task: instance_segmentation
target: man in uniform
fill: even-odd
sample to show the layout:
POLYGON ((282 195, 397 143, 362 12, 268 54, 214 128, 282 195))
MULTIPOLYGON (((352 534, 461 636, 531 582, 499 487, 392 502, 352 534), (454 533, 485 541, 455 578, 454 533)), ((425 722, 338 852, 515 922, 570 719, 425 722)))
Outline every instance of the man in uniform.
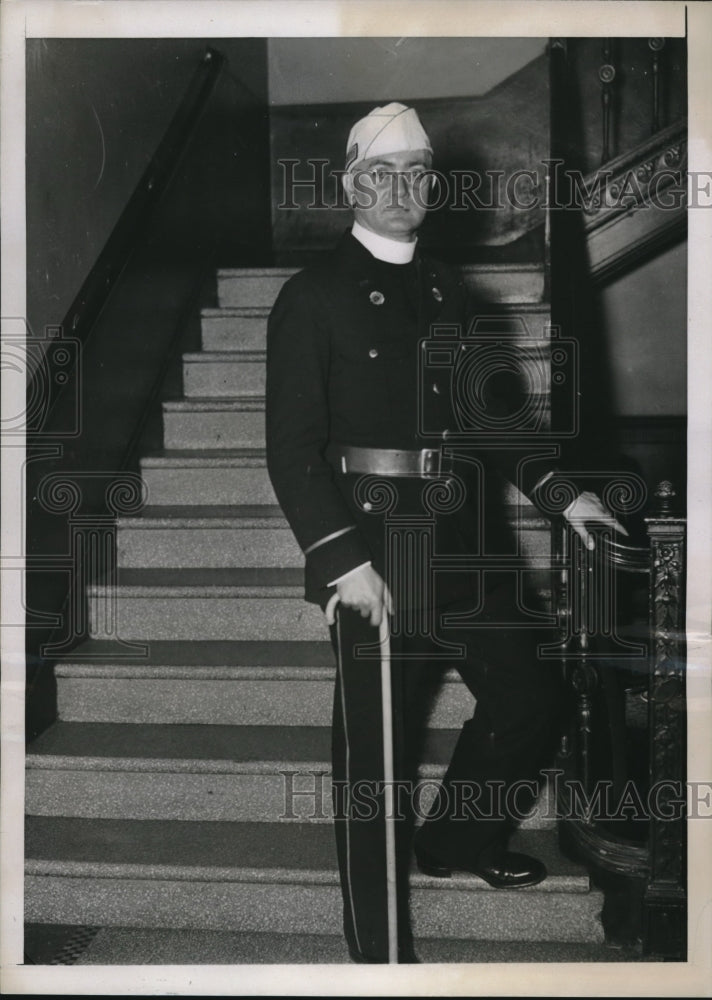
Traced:
MULTIPOLYGON (((423 873, 447 878, 453 870, 469 872, 502 889, 534 885, 547 876, 541 861, 506 850, 511 825, 498 807, 514 783, 535 778, 556 738, 558 687, 550 671, 537 662, 531 631, 513 626, 514 603, 503 575, 435 571, 394 542, 393 524, 421 524, 427 553, 465 555, 482 551, 482 527, 486 510, 488 551, 495 536, 506 536, 494 484, 500 474, 513 480, 534 501, 550 470, 537 461, 519 462, 511 451, 491 449, 459 459, 446 443, 457 419, 447 382, 423 382, 419 353, 434 324, 465 330, 467 303, 457 275, 418 250, 416 234, 424 219, 432 156, 429 140, 414 110, 395 102, 375 109, 353 126, 348 141, 343 184, 355 221, 328 259, 295 275, 284 285, 269 319, 267 374, 267 461, 276 495, 304 553, 306 598, 326 608, 335 593, 340 601, 331 632, 337 665, 332 734, 335 829, 347 943, 354 962, 388 961, 385 812, 380 660, 373 654, 383 616, 391 623, 395 777, 402 787, 415 780, 423 719, 422 690, 432 658, 442 662, 444 643, 452 644, 452 660, 477 702, 474 716, 464 725, 436 800, 415 839, 416 860, 423 873), (477 622, 440 629, 442 610, 468 618, 478 606, 477 622)), ((416 962, 409 925, 407 888, 414 812, 398 801, 396 816, 399 962, 416 962)), ((592 494, 581 494, 566 514, 585 537, 584 521, 599 520, 620 529, 592 494)), ((491 393, 485 405, 493 416, 506 411, 508 401, 491 393)))

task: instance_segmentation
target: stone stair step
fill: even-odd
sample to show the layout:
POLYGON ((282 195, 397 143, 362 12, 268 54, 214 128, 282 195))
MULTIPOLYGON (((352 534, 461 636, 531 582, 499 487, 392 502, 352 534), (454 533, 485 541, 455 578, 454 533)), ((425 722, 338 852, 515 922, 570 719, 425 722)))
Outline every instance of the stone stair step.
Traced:
POLYGON ((277 504, 277 501, 268 476, 264 449, 236 449, 207 452, 203 448, 190 450, 171 450, 143 458, 140 464, 142 477, 147 489, 148 501, 151 505, 181 505, 277 504))
MULTIPOLYGON (((173 930, 162 928, 101 928, 75 965, 172 965, 351 964, 345 941, 336 935, 294 934, 184 930, 173 930)), ((535 963, 633 962, 642 960, 640 955, 631 949, 614 948, 603 943, 536 941, 505 941, 420 938, 416 942, 416 952, 422 963, 430 964, 535 963)), ((472 970, 472 986, 476 983, 477 970, 472 970)))
POLYGON ((303 601, 303 570, 295 568, 192 568, 188 569, 136 568, 119 569, 115 584, 94 583, 87 588, 91 637, 100 639, 113 635, 110 629, 116 626, 116 633, 121 639, 150 641, 174 639, 183 640, 321 640, 325 634, 324 616, 319 608, 303 601))
MULTIPOLYGON (((26 812, 30 815, 71 815, 97 818, 250 821, 293 821, 296 816, 304 820, 323 822, 331 819, 330 758, 330 727, 155 725, 57 722, 33 743, 27 755, 26 812), (301 788, 314 788, 314 796, 300 794, 301 788)), ((440 777, 458 734, 450 730, 429 732, 422 777, 440 777)))
MULTIPOLYGON (((145 641, 176 639, 211 640, 321 640, 326 630, 324 615, 317 605, 305 602, 303 598, 303 572, 301 568, 254 567, 226 568, 142 568, 121 568, 112 584, 96 583, 87 588, 90 636, 98 639, 116 636, 127 641, 145 641)), ((531 575, 536 585, 541 574, 544 583, 550 574, 543 569, 531 575)), ((547 593, 540 588, 539 599, 547 600, 547 593)))
POLYGON ((216 678, 237 667, 274 672, 333 667, 334 659, 326 631, 320 641, 219 641, 215 640, 195 641, 183 640, 151 641, 144 652, 127 655, 114 642, 96 639, 86 639, 61 659, 56 668, 59 673, 70 667, 107 665, 122 669, 168 668, 173 671, 183 671, 188 677, 196 667, 213 671, 216 678))
POLYGON ((117 555, 119 567, 257 567, 261 566, 284 567, 303 567, 304 557, 279 507, 266 505, 236 507, 202 506, 146 507, 139 516, 120 518, 117 525, 117 555))
MULTIPOLYGON (((93 818, 293 822, 295 818, 311 822, 332 821, 330 748, 331 734, 329 726, 312 727, 86 723, 56 722, 30 745, 26 759, 26 814, 93 818)), ((412 790, 417 816, 423 817, 433 802, 437 781, 441 780, 457 739, 458 730, 427 730, 418 786, 412 790)), ((523 825, 528 829, 552 828, 555 818, 550 791, 547 787, 523 825)))
MULTIPOLYGON (((277 501, 268 476, 264 448, 214 450, 196 449, 164 451, 141 459, 141 474, 146 487, 148 504, 152 507, 201 507, 277 506, 277 501)), ((548 521, 539 514, 513 486, 507 486, 505 500, 509 504, 512 524, 531 537, 529 547, 533 546, 542 557, 550 550, 548 521)))
MULTIPOLYGON (((90 640, 55 667, 59 719, 71 722, 302 726, 325 726, 330 725, 335 671, 332 651, 328 642, 230 642, 150 641, 145 658, 130 657, 114 644, 90 640)), ((474 701, 454 670, 444 672, 441 684, 431 703, 427 724, 433 728, 458 728, 473 713, 474 701)))
MULTIPOLYGON (((27 817, 25 841, 25 919, 34 922, 81 923, 86 925, 185 928, 341 935, 341 899, 332 830, 328 824, 280 824, 27 817)), ((509 892, 490 889, 480 878, 458 874, 447 880, 435 880, 414 871, 411 877, 413 925, 416 936, 436 938, 602 942, 601 894, 591 890, 586 872, 560 855, 553 831, 519 831, 512 846, 542 858, 551 874, 540 886, 509 892)))
POLYGON ((244 351, 204 352, 183 354, 183 388, 186 397, 254 397, 265 396, 265 352, 244 351))
MULTIPOLYGON (((264 396, 266 384, 266 352, 234 350, 183 354, 183 384, 185 396, 189 399, 200 397, 218 398, 245 397, 251 399, 264 396)), ((532 343, 525 348, 517 346, 515 358, 532 399, 537 399, 537 418, 547 421, 549 414, 549 376, 548 343, 542 346, 532 343)))
MULTIPOLYGON (((279 506, 268 505, 185 505, 146 507, 136 516, 119 518, 117 524, 117 553, 119 566, 129 568, 158 568, 162 567, 189 568, 271 567, 276 568, 303 568, 304 557, 279 506)), ((549 565, 550 547, 548 523, 533 513, 521 513, 511 524, 518 529, 523 552, 529 557, 530 565, 545 570, 549 565)))
POLYGON ((270 311, 269 307, 249 307, 227 308, 204 308, 201 313, 201 342, 203 350, 210 351, 245 350, 266 351, 266 337, 267 321, 270 311))
MULTIPOLYGON (((466 285, 479 301, 489 303, 542 303, 544 294, 544 269, 542 264, 478 264, 466 265, 462 269, 466 285)), ((271 307, 284 282, 299 269, 292 268, 254 269, 232 269, 219 269, 217 277, 218 303, 220 307, 271 307)))
POLYGON ((297 272, 300 268, 229 268, 217 270, 217 283, 218 303, 220 307, 272 307, 282 286, 289 277, 297 272))
POLYGON ((165 402, 163 406, 164 448, 172 450, 233 449, 265 449, 265 409, 263 397, 226 399, 214 398, 191 398, 165 402))
MULTIPOLYGON (((203 308, 201 316, 202 346, 204 351, 266 351, 267 320, 271 309, 266 307, 250 308, 203 308)), ((508 335, 519 341, 536 341, 543 347, 549 342, 550 305, 538 302, 514 302, 495 305, 484 308, 477 321, 479 329, 508 335)))
POLYGON ((542 303, 545 291, 544 270, 543 266, 537 263, 515 264, 472 264, 463 266, 462 271, 465 285, 478 301, 486 303, 542 303))
POLYGON ((119 569, 117 587, 94 584, 88 587, 90 635, 99 639, 107 635, 113 627, 112 612, 116 614, 117 632, 125 640, 189 639, 248 640, 321 640, 326 626, 321 609, 303 601, 303 573, 301 569, 119 569))
MULTIPOLYGON (((177 451, 226 449, 233 450, 249 449, 264 450, 266 442, 265 425, 265 409, 263 397, 224 398, 216 397, 191 398, 163 403, 164 447, 168 450, 177 451)), ((548 396, 540 396, 536 411, 532 402, 532 411, 541 428, 550 427, 550 406, 548 396)), ((546 376, 545 370, 538 361, 532 364, 532 385, 541 383, 546 376)), ((533 391, 529 396, 532 401, 535 397, 533 391)))

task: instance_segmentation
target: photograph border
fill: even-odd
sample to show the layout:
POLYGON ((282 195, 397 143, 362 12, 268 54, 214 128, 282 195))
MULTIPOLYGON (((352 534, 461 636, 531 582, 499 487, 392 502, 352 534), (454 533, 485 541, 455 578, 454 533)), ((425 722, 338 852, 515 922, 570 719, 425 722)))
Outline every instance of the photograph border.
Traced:
MULTIPOLYGON (((21 482, 25 456, 23 440, 2 441, 2 504, 0 525, 2 634, 0 639, 2 750, 0 962, 3 992, 23 994, 293 995, 712 996, 712 822, 688 821, 689 958, 686 963, 497 964, 378 967, 326 966, 193 966, 33 967, 22 965, 25 657, 22 594, 23 549, 17 545, 24 521, 21 482)), ((4 0, 0 13, 2 60, 0 71, 2 282, 2 317, 26 317, 25 148, 25 39, 32 37, 232 37, 460 35, 568 37, 687 36, 689 65, 689 173, 712 178, 712 109, 706 97, 712 92, 712 7, 703 2, 586 0, 567 3, 544 0, 447 0, 398 2, 311 0, 119 0, 4 0)), ((688 783, 712 781, 712 724, 710 625, 712 610, 712 417, 708 400, 712 383, 712 349, 710 344, 712 213, 700 210, 688 210, 688 504, 687 629, 688 783)), ((2 414, 20 412, 25 406, 3 370, 2 414)))

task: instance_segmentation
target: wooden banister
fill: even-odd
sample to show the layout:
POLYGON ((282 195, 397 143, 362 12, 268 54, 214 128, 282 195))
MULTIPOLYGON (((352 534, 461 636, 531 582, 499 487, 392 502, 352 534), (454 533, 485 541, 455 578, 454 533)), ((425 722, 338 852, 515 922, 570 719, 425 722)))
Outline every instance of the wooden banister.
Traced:
POLYGON ((651 817, 649 846, 650 874, 643 901, 644 952, 680 960, 686 955, 686 812, 685 808, 686 750, 684 570, 685 562, 685 519, 677 514, 675 490, 669 482, 662 482, 656 490, 656 508, 646 520, 651 549, 651 568, 649 604, 652 643, 648 695, 649 717, 649 769, 650 787, 658 790, 658 808, 651 817))
MULTIPOLYGON (((225 58, 213 48, 207 48, 161 141, 127 203, 102 250, 70 306, 60 327, 63 333, 84 342, 88 339, 93 325, 101 313, 118 279, 146 230, 153 210, 160 200, 177 166, 214 87, 225 58)), ((51 421, 51 411, 73 382, 71 376, 64 384, 64 388, 55 394, 52 408, 46 414, 44 431, 51 421)), ((30 385, 28 399, 34 388, 30 385)))
POLYGON ((596 549, 590 553, 570 527, 563 523, 555 534, 555 593, 561 642, 545 649, 546 655, 560 658, 570 693, 571 721, 559 754, 567 778, 560 787, 559 812, 582 859, 603 870, 643 881, 641 932, 644 954, 682 960, 686 950, 685 809, 685 677, 684 566, 685 520, 676 508, 675 490, 667 481, 656 488, 654 504, 646 519, 650 548, 626 545, 604 534, 598 535, 596 549), (602 767, 595 755, 600 744, 610 745, 613 789, 619 791, 627 780, 625 712, 619 703, 627 690, 640 688, 633 678, 644 676, 639 668, 626 675, 633 662, 647 663, 647 789, 639 789, 641 800, 647 797, 646 842, 633 841, 613 830, 606 817, 576 813, 575 786, 591 801, 596 798, 595 781, 602 767), (616 635, 615 574, 620 572, 648 578, 649 646, 639 648, 616 635), (598 715, 597 706, 606 706, 598 715))

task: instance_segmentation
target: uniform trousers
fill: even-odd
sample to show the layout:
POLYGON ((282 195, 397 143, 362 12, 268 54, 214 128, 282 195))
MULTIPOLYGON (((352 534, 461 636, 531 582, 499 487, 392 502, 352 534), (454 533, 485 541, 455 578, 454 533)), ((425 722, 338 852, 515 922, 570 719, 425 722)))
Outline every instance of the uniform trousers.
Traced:
MULTIPOLYGON (((408 888, 412 843, 426 785, 417 783, 418 765, 422 758, 429 700, 444 666, 454 666, 477 702, 473 716, 462 727, 444 778, 416 836, 417 846, 454 868, 484 860, 493 849, 504 843, 514 824, 533 804, 540 769, 548 764, 556 747, 561 700, 559 680, 551 667, 536 661, 536 635, 524 627, 475 627, 459 625, 439 629, 443 640, 461 645, 464 651, 447 664, 427 658, 433 642, 425 636, 394 636, 392 643, 392 696, 394 728, 395 809, 399 943, 399 961, 408 961, 412 951, 408 888)), ((332 772, 336 843, 343 898, 345 938, 352 953, 369 962, 388 962, 388 946, 385 813, 380 658, 358 652, 378 642, 378 631, 354 609, 340 607, 330 633, 337 663, 332 732, 332 772)), ((500 587, 486 596, 483 621, 508 622, 507 600, 500 587)), ((447 609, 451 613, 464 609, 454 606, 447 609)))

